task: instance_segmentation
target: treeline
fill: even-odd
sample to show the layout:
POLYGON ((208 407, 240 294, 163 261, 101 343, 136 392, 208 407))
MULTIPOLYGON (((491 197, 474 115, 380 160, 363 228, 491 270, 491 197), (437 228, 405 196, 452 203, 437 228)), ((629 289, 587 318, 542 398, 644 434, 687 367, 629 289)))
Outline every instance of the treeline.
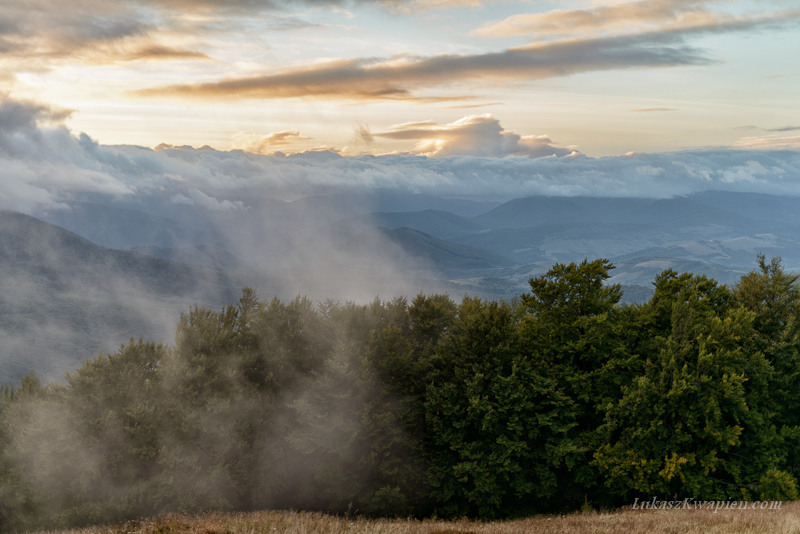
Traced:
POLYGON ((654 297, 644 305, 620 305, 620 286, 604 285, 613 266, 606 260, 554 266, 547 274, 530 280, 531 292, 509 304, 466 298, 459 304, 441 295, 357 304, 263 301, 246 288, 239 302, 220 311, 193 307, 177 324, 174 347, 134 340, 112 355, 100 355, 66 377, 66 384, 44 384, 32 373, 17 387, 4 386, 0 396, 0 519, 4 531, 109 522, 168 512, 228 509, 286 508, 377 515, 501 518, 590 507, 611 507, 654 496, 714 500, 798 499, 797 480, 800 475, 800 291, 796 276, 760 255, 757 269, 730 288, 704 276, 667 270, 656 278, 654 297))

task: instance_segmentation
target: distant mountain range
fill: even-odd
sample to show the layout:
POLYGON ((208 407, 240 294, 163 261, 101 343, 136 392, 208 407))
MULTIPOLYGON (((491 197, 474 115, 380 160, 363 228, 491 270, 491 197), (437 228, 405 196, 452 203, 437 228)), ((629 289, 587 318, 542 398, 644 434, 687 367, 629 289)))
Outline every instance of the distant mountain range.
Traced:
POLYGON ((648 286, 656 274, 665 268, 708 273, 725 282, 735 282, 743 273, 753 269, 757 253, 782 257, 787 268, 800 271, 800 198, 741 193, 706 192, 698 195, 668 199, 608 198, 575 197, 571 198, 537 197, 515 199, 474 217, 461 217, 451 213, 431 210, 417 212, 377 213, 352 217, 334 223, 325 230, 327 238, 344 240, 368 228, 382 227, 392 229, 406 227, 429 233, 443 240, 466 246, 495 252, 524 267, 497 272, 495 276, 523 282, 556 262, 580 261, 585 258, 608 258, 617 265, 614 281, 648 286))
POLYGON ((264 299, 275 295, 286 301, 301 293, 315 300, 367 300, 445 291, 455 298, 468 294, 493 299, 510 298, 528 289, 527 280, 546 272, 554 263, 606 257, 616 265, 611 282, 623 284, 626 301, 646 301, 652 293, 651 281, 666 268, 707 274, 729 284, 754 268, 757 253, 782 257, 787 270, 800 271, 800 198, 763 195, 710 192, 670 199, 529 197, 498 204, 416 195, 383 194, 315 196, 290 202, 274 199, 254 199, 224 211, 185 205, 137 206, 83 202, 41 216, 54 224, 14 212, 0 212, 0 380, 17 381, 32 368, 53 379, 100 351, 111 351, 131 336, 170 342, 179 314, 194 304, 218 307, 238 299, 242 286, 254 287, 264 299))

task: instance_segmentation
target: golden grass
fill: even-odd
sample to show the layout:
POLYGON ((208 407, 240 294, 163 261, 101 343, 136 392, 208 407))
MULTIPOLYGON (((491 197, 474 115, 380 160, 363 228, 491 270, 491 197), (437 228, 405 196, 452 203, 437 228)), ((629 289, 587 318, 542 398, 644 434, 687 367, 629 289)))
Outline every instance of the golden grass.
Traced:
POLYGON ((607 534, 643 533, 662 534, 704 533, 733 534, 800 533, 800 502, 783 503, 781 510, 720 510, 716 513, 710 510, 637 510, 623 509, 613 512, 578 513, 562 516, 539 516, 511 521, 483 522, 464 519, 454 521, 424 520, 343 518, 317 513, 270 511, 247 513, 216 513, 194 516, 175 515, 120 524, 63 531, 59 534, 523 534, 574 534, 578 533, 607 534))

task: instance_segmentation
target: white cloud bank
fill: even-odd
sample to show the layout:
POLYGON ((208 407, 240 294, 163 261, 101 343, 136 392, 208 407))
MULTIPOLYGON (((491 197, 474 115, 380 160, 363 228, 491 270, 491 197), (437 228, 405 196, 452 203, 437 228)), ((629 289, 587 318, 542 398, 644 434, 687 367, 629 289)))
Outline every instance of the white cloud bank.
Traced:
POLYGON ((547 136, 522 136, 516 133, 505 131, 498 120, 489 114, 468 116, 449 124, 442 124, 432 121, 399 124, 392 127, 392 131, 374 134, 375 136, 398 140, 418 140, 417 144, 413 150, 413 154, 437 157, 464 156, 501 157, 512 155, 535 157, 575 155, 571 149, 556 147, 547 136))
POLYGON ((380 189, 441 195, 507 198, 535 195, 571 196, 576 195, 662 198, 712 189, 800 196, 800 152, 792 150, 756 150, 726 149, 650 154, 630 154, 613 157, 593 158, 554 146, 546 137, 524 136, 503 131, 498 120, 483 115, 444 125, 427 122, 401 126, 393 130, 422 143, 441 141, 431 157, 410 154, 346 157, 324 150, 287 156, 254 154, 242 151, 161 147, 157 150, 132 146, 103 146, 84 134, 74 135, 58 122, 63 116, 35 103, 7 101, 0 104, 0 207, 30 213, 63 207, 69 201, 115 198, 147 203, 202 205, 217 210, 241 210, 266 197, 297 198, 305 195, 380 189))

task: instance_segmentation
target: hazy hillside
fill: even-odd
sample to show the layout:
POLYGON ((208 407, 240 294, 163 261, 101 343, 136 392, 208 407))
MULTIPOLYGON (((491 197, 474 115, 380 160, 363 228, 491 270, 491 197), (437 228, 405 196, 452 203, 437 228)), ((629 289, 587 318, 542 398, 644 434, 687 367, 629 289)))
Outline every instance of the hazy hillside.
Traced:
POLYGON ((389 260, 392 264, 419 271, 440 274, 442 278, 450 278, 468 271, 489 270, 514 265, 513 261, 497 253, 472 247, 452 243, 422 232, 408 228, 388 229, 379 228, 368 230, 345 242, 340 247, 355 259, 371 262, 389 260))
POLYGON ((499 206, 501 202, 481 202, 459 199, 447 199, 430 195, 418 194, 407 194, 384 192, 372 193, 320 195, 315 195, 303 198, 290 203, 298 211, 306 212, 327 213, 329 217, 338 219, 348 215, 358 215, 376 212, 402 212, 431 210, 444 211, 464 217, 471 217, 485 213, 499 206))
POLYGON ((492 228, 518 228, 531 226, 564 223, 603 222, 619 222, 622 217, 650 204, 653 200, 630 198, 545 197, 527 197, 512 200, 476 218, 492 228))
POLYGON ((3 354, 0 369, 3 377, 18 378, 34 366, 53 376, 99 350, 109 350, 132 335, 170 341, 176 316, 194 303, 216 306, 234 299, 243 286, 255 287, 261 295, 289 299, 301 293, 315 300, 368 301, 379 295, 383 298, 439 292, 458 298, 466 293, 492 299, 509 298, 528 289, 527 280, 544 273, 555 263, 607 257, 617 266, 610 281, 626 285, 624 301, 643 301, 650 297, 653 278, 667 268, 706 274, 729 284, 754 267, 757 253, 781 257, 787 270, 800 271, 800 198, 708 192, 688 197, 662 199, 529 197, 498 205, 417 195, 388 194, 315 196, 288 202, 268 197, 229 201, 217 207, 166 202, 136 209, 104 204, 74 204, 70 210, 51 210, 47 216, 83 233, 83 237, 23 215, 4 212, 0 232, 0 257, 3 354), (100 242, 142 246, 134 251, 114 250, 97 245, 84 237, 94 235, 100 242))
MULTIPOLYGON (((84 202, 71 205, 69 209, 50 210, 40 218, 84 237, 95 243, 117 249, 127 249, 138 246, 178 247, 211 242, 208 229, 173 218, 149 213, 136 209, 84 202)), ((214 242, 219 242, 215 237, 214 242)))
POLYGON ((192 265, 198 265, 222 269, 229 269, 240 270, 253 269, 253 266, 236 256, 225 250, 207 245, 198 245, 179 249, 150 246, 133 247, 132 251, 144 255, 167 260, 180 262, 192 265))
POLYGON ((114 249, 129 249, 140 246, 153 246, 165 248, 182 248, 201 245, 223 248, 245 260, 259 262, 264 269, 277 266, 272 257, 290 252, 293 243, 312 238, 319 228, 345 218, 377 212, 401 212, 427 210, 438 210, 468 218, 489 211, 500 203, 442 199, 434 196, 390 193, 367 194, 345 194, 309 196, 290 202, 268 197, 232 197, 220 205, 207 204, 202 200, 187 199, 188 203, 178 203, 162 200, 148 205, 124 203, 107 204, 84 202, 70 203, 68 209, 54 209, 42 214, 40 218, 74 232, 98 244, 114 249))
POLYGON ((197 302, 220 305, 236 297, 239 283, 219 270, 184 265, 131 252, 106 249, 61 228, 18 213, 0 212, 0 310, 3 318, 0 330, 2 340, 0 360, 0 381, 19 378, 35 367, 45 376, 56 377, 79 362, 101 350, 111 350, 131 336, 167 340, 171 339, 175 321, 180 311, 197 302))
MULTIPOLYGON (((516 293, 516 285, 506 282, 485 284, 481 280, 453 282, 433 279, 413 270, 405 271, 392 263, 401 257, 384 258, 365 249, 361 249, 373 260, 364 264, 362 256, 341 264, 330 263, 272 272, 247 271, 206 267, 151 257, 137 252, 107 249, 64 229, 23 214, 3 211, 0 216, 0 380, 16 382, 33 368, 45 378, 57 379, 82 361, 102 351, 110 351, 133 336, 171 342, 174 326, 180 313, 195 304, 218 307, 237 299, 243 286, 253 287, 264 297, 276 296, 286 301, 301 293, 315 300, 323 299, 369 301, 378 296, 389 298, 420 293, 449 292, 457 299, 467 293, 487 298, 505 298, 516 293)), ((483 267, 510 263, 508 259, 419 235, 408 236, 399 231, 396 240, 425 256, 430 271, 462 265, 483 267)), ((189 251, 176 251, 186 259, 199 252, 212 252, 214 260, 229 261, 234 257, 224 251, 198 247, 189 251)))
POLYGON ((347 239, 367 229, 380 227, 390 229, 406 227, 426 233, 442 239, 446 239, 463 235, 478 233, 489 228, 488 224, 476 218, 463 217, 447 211, 429 210, 410 212, 380 212, 361 215, 341 220, 331 224, 327 231, 327 235, 335 239, 347 239))
POLYGON ((797 225, 800 199, 741 193, 707 192, 687 197, 660 199, 572 197, 567 198, 533 197, 511 200, 486 213, 470 218, 437 212, 377 213, 344 219, 330 226, 325 236, 342 239, 368 227, 384 226, 390 228, 405 226, 423 231, 457 244, 494 252, 524 266, 494 275, 521 283, 531 276, 542 272, 555 262, 566 262, 602 257, 611 259, 619 266, 614 272, 616 281, 648 287, 657 271, 640 265, 659 265, 717 276, 721 281, 730 282, 752 268, 758 253, 783 257, 787 268, 800 271, 800 229, 797 225))

